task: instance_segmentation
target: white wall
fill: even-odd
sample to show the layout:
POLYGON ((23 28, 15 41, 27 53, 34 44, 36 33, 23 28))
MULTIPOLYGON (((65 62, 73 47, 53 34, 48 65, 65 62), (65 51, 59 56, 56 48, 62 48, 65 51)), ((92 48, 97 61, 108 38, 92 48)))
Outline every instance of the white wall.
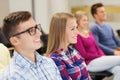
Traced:
MULTIPOLYGON (((74 7, 87 6, 91 7, 91 5, 98 2, 102 2, 105 6, 107 5, 120 6, 120 0, 109 0, 111 1, 107 0, 69 0, 69 3, 70 7, 74 7)), ((120 21, 114 22, 116 21, 111 21, 113 22, 107 22, 110 23, 110 24, 112 27, 114 31, 117 31, 115 30, 120 29, 120 21)), ((120 18, 120 16, 118 16, 115 18, 120 18)), ((90 20, 91 23, 89 24, 93 24, 92 23, 90 20)), ((111 17, 112 17, 112 16, 111 15, 111 17)))
POLYGON ((0 11, 1 9, 0 14, 0 27, 1 27, 3 19, 3 18, 11 12, 21 10, 27 10, 31 12, 32 12, 31 7, 31 0, 23 0, 25 1, 21 0, 0 0, 0 11))
POLYGON ((1 27, 3 19, 9 12, 9 4, 8 0, 0 0, 0 11, 1 9, 0 14, 0 27, 1 27))
MULTIPOLYGON (((43 29, 47 34, 48 30, 47 28, 48 24, 48 6, 47 2, 49 1, 45 0, 33 0, 34 2, 34 12, 35 10, 34 15, 36 16, 34 16, 37 23, 39 24, 39 22, 42 26, 43 29)), ((32 0, 8 0, 9 2, 9 12, 20 11, 24 10, 25 12, 26 10, 32 12, 30 13, 34 13, 32 11, 33 9, 32 0)))
MULTIPOLYGON (((5 7, 5 10, 9 11, 4 13, 7 13, 8 15, 8 13, 16 11, 20 11, 24 10, 25 12, 25 10, 29 11, 33 13, 32 10, 33 12, 33 3, 31 2, 34 2, 34 17, 37 23, 40 23, 42 26, 42 28, 47 34, 49 30, 49 25, 51 18, 52 14, 54 14, 54 13, 63 11, 66 12, 70 12, 70 10, 68 4, 68 0, 6 0, 6 1, 6 2, 5 4, 9 7, 5 7), (6 4, 7 2, 9 4, 6 4)), ((0 0, 2 3, 2 4, 4 3, 0 0)), ((4 2, 5 0, 3 0, 4 2)), ((5 16, 4 14, 3 16, 5 16)))
POLYGON ((90 6, 95 3, 97 2, 101 2, 106 5, 118 5, 119 7, 120 3, 120 0, 69 0, 70 5, 71 7, 78 6, 90 6))
POLYGON ((47 15, 49 15, 48 11, 49 13, 48 6, 48 0, 35 0, 35 18, 38 24, 39 23, 40 23, 42 27, 43 30, 47 33, 48 33, 48 26, 49 26, 48 22, 49 16, 47 15))
POLYGON ((27 10, 31 12, 32 12, 32 10, 31 3, 32 5, 31 0, 8 0, 9 2, 9 8, 10 12, 18 11, 27 10))
POLYGON ((68 0, 50 0, 50 3, 49 4, 51 9, 50 12, 51 16, 52 15, 57 12, 70 12, 70 8, 69 5, 68 0))
MULTIPOLYGON (((68 4, 68 0, 34 0, 34 3, 35 7, 34 5, 35 16, 36 22, 41 24, 42 26, 42 28, 47 34, 49 30, 49 25, 51 18, 52 14, 54 14, 54 13, 63 11, 66 12, 70 12, 70 10, 68 4)), ((31 12, 32 12, 32 7, 31 7, 32 5, 31 4, 32 0, 23 0, 25 1, 21 0, 9 0, 10 7, 9 5, 10 12, 22 10, 27 10, 31 12)))
POLYGON ((41 23, 43 30, 47 33, 49 33, 49 25, 51 18, 52 15, 57 12, 70 12, 70 10, 68 4, 68 0, 35 0, 35 18, 37 22, 37 23, 41 23))
MULTIPOLYGON (((94 3, 98 2, 102 2, 105 5, 120 5, 120 1, 118 0, 110 0, 112 1, 104 0, 98 0, 100 1, 96 0, 33 0, 35 2, 34 6, 35 10, 34 10, 36 22, 41 24, 43 29, 47 34, 49 30, 49 23, 51 19, 51 16, 56 12, 64 11, 65 12, 70 12, 70 8, 72 7, 81 6, 90 6, 94 3)), ((5 16, 9 13, 15 11, 23 10, 27 10, 31 12, 32 12, 32 0, 26 0, 22 1, 24 0, 0 0, 0 11, 1 9, 0 18, 0 25, 2 24, 2 20, 4 16, 5 16)), ((110 22, 111 26, 112 25, 114 30, 118 29, 120 25, 120 23, 116 22, 118 23, 114 22, 110 22)))

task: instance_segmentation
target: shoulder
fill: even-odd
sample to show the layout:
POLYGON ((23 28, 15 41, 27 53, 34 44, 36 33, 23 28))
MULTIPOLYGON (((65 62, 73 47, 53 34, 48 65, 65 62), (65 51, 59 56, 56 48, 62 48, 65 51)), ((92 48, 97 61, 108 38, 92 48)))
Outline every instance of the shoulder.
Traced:
MULTIPOLYGON (((4 78, 4 76, 7 77, 12 78, 13 77, 20 76, 22 72, 23 74, 26 70, 27 71, 26 67, 21 65, 21 63, 23 63, 22 59, 23 60, 22 58, 20 62, 20 59, 19 61, 17 57, 20 55, 15 54, 12 58, 8 66, 4 69, 3 76, 4 78)), ((15 53, 15 52, 14 51, 14 53, 15 53)), ((28 65, 27 64, 27 66, 28 66, 28 65)))
POLYGON ((2 42, 1 44, 0 42, 0 47, 3 46, 2 42))
POLYGON ((57 52, 53 52, 50 56, 51 59, 52 57, 52 61, 53 59, 55 63, 59 63, 63 61, 65 60, 63 59, 68 59, 65 52, 63 51, 55 51, 57 52))
POLYGON ((10 54, 8 49, 4 44, 0 43, 0 53, 6 54, 10 54))
POLYGON ((106 24, 105 22, 104 27, 108 29, 112 29, 111 25, 107 23, 106 24))
POLYGON ((42 60, 43 64, 46 64, 50 67, 55 67, 55 61, 57 61, 52 58, 44 56, 42 56, 43 60, 42 58, 43 62, 42 60))
POLYGON ((93 23, 89 26, 92 28, 99 26, 97 23, 93 23))
POLYGON ((95 23, 91 25, 90 28, 90 29, 92 32, 98 30, 99 26, 99 25, 95 23))
POLYGON ((14 70, 14 66, 13 69, 11 66, 10 68, 10 64, 7 68, 6 67, 4 71, 1 75, 0 80, 2 79, 3 80, 23 80, 23 77, 19 74, 19 70, 15 69, 14 70))
POLYGON ((22 76, 15 73, 12 75, 4 76, 0 77, 0 80, 25 80, 22 76))
POLYGON ((109 23, 108 24, 107 22, 103 24, 106 26, 107 26, 111 27, 109 23))
POLYGON ((62 51, 60 52, 56 51, 56 52, 51 53, 50 58, 60 58, 61 56, 62 51))
POLYGON ((6 48, 8 47, 6 47, 2 44, 0 42, 0 70, 7 66, 10 60, 11 59, 9 50, 6 48))
POLYGON ((47 62, 52 62, 54 61, 50 58, 45 56, 42 56, 43 60, 47 62))
POLYGON ((55 63, 56 63, 56 60, 53 59, 48 57, 43 56, 43 61, 42 62, 44 63, 41 63, 47 66, 45 67, 49 66, 49 68, 56 69, 57 67, 55 63))
POLYGON ((8 49, 4 44, 0 43, 0 50, 2 50, 5 49, 3 50, 7 49, 8 51, 8 49))

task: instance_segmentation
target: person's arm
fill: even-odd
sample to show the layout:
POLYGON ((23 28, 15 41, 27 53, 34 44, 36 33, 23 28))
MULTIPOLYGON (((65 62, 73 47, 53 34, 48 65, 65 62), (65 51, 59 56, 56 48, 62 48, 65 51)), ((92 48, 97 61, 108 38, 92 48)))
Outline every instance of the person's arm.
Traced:
MULTIPOLYGON (((78 37, 77 41, 78 42, 74 45, 77 50, 78 50, 80 55, 85 59, 89 59, 92 58, 90 59, 96 58, 96 55, 92 55, 91 53, 87 52, 83 44, 79 35, 78 35, 77 39, 78 37)), ((94 44, 93 43, 93 45, 94 45, 94 44)))
POLYGON ((0 73, 2 73, 2 72, 7 65, 9 64, 10 60, 10 53, 7 47, 0 43, 0 57, 1 55, 0 60, 0 73))
POLYGON ((97 27, 91 27, 91 31, 95 39, 99 46, 104 52, 106 55, 114 55, 114 49, 108 47, 100 43, 99 38, 100 38, 99 35, 99 31, 97 27))
POLYGON ((24 76, 19 75, 14 73, 13 75, 12 73, 12 77, 10 74, 6 76, 0 75, 0 80, 24 80, 26 79, 22 77, 24 76))
POLYGON ((116 43, 119 48, 120 46, 120 39, 116 37, 112 29, 113 38, 116 43))

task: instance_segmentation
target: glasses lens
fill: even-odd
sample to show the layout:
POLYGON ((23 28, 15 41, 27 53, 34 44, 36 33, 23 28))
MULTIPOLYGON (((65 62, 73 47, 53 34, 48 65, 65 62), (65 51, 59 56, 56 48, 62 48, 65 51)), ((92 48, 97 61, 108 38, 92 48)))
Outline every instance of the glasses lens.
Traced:
POLYGON ((36 25, 38 30, 41 31, 41 24, 37 24, 39 25, 36 25))
POLYGON ((32 27, 24 31, 14 34, 13 36, 16 36, 24 33, 27 32, 31 35, 35 35, 36 33, 37 28, 40 32, 41 30, 41 25, 39 24, 34 27, 32 27))
POLYGON ((29 29, 28 31, 30 35, 35 35, 36 33, 37 28, 40 32, 41 30, 41 25, 39 24, 37 25, 36 26, 29 29))
POLYGON ((34 27, 30 29, 29 30, 30 35, 34 35, 36 32, 36 28, 34 27))

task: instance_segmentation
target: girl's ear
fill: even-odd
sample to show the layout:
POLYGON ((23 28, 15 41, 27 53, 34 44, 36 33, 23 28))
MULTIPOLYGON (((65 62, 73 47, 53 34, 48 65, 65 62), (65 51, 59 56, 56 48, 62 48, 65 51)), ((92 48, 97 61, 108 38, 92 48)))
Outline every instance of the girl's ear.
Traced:
POLYGON ((8 40, 10 40, 10 42, 13 46, 18 44, 19 42, 17 38, 18 37, 12 37, 8 40))

